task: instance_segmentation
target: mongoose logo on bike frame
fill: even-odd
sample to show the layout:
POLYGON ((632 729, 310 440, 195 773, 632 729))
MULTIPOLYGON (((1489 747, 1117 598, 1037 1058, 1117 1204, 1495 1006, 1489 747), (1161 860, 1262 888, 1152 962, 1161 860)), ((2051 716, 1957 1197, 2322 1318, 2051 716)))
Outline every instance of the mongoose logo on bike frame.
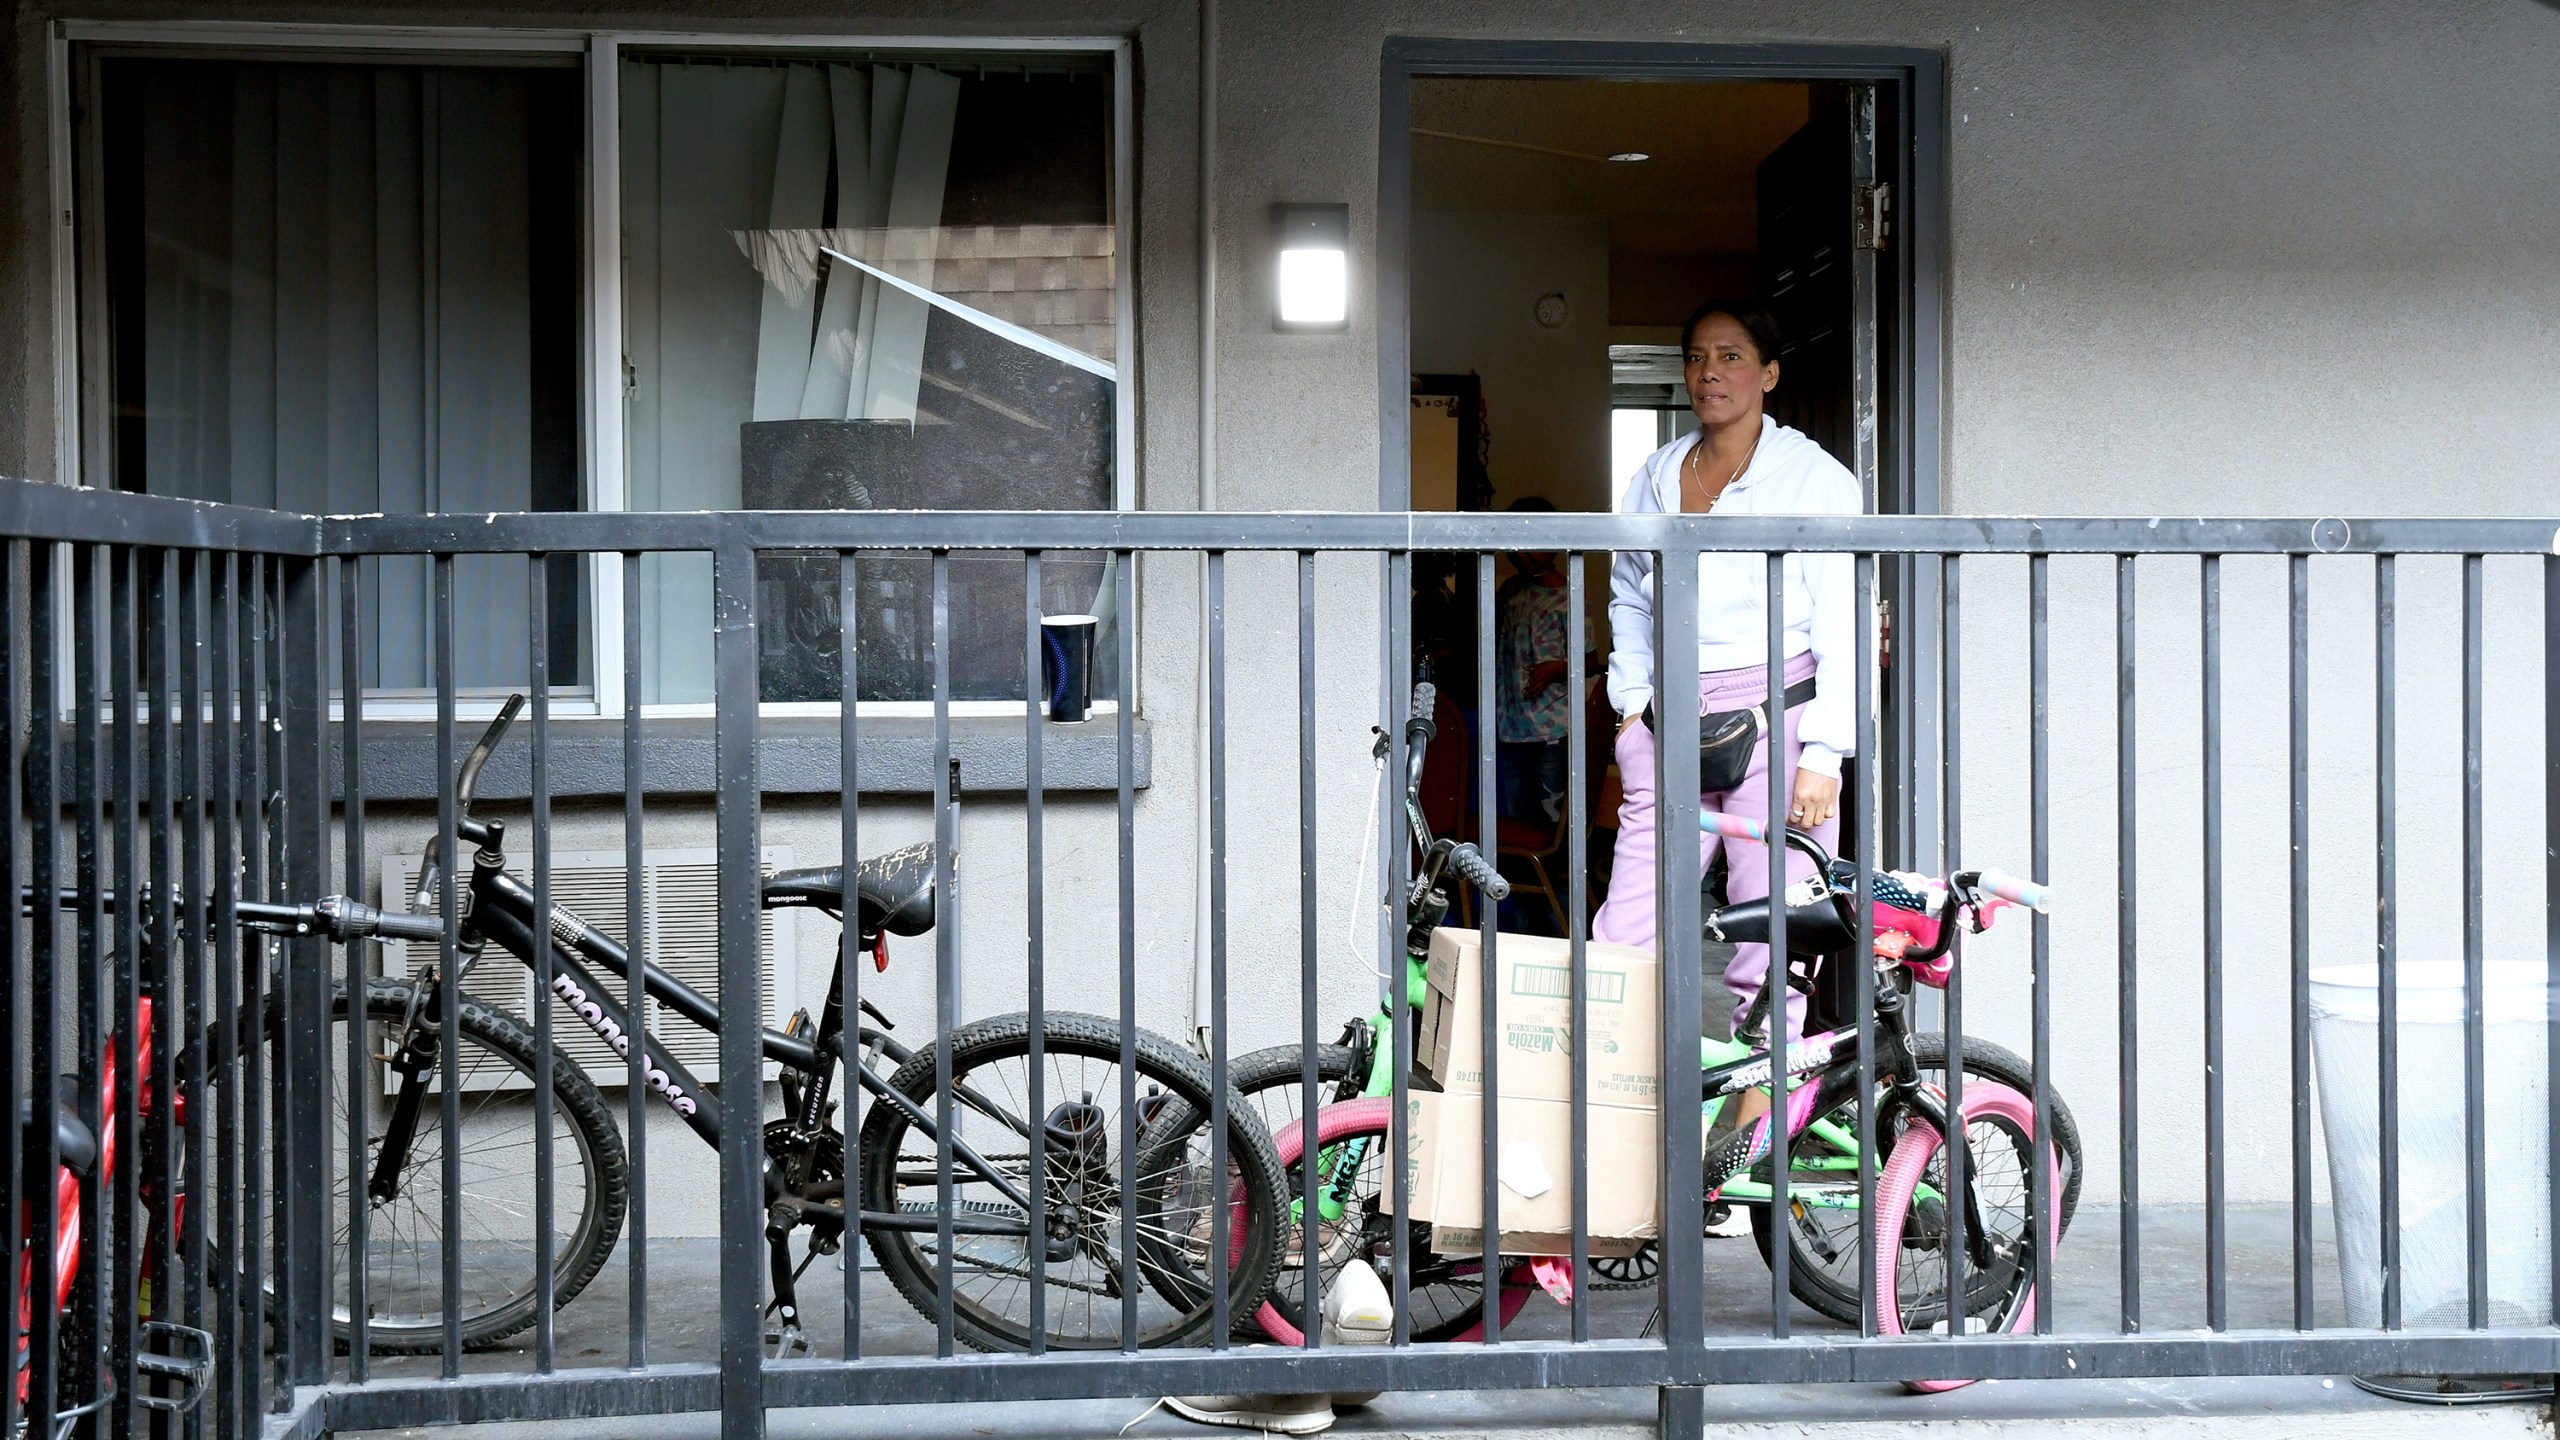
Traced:
MULTIPOLYGON (((630 1040, 621 1028, 569 974, 555 974, 552 989, 618 1056, 628 1059, 630 1040)), ((698 1110, 697 1101, 661 1069, 651 1065, 645 1067, 645 1079, 649 1087, 664 1096, 672 1109, 682 1116, 693 1116, 698 1110)))

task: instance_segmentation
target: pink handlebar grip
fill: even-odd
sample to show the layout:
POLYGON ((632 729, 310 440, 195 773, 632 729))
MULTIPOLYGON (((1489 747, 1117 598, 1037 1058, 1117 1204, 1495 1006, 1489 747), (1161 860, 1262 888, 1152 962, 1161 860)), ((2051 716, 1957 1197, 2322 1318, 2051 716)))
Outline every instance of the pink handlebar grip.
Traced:
POLYGON ((2040 913, 2047 913, 2051 896, 2048 888, 1993 870, 1980 871, 1978 883, 1982 889, 1998 897, 2040 913))
POLYGON ((1728 838, 1767 843, 1767 831, 1765 825, 1746 817, 1711 811, 1702 811, 1700 817, 1701 832, 1714 833, 1728 838))

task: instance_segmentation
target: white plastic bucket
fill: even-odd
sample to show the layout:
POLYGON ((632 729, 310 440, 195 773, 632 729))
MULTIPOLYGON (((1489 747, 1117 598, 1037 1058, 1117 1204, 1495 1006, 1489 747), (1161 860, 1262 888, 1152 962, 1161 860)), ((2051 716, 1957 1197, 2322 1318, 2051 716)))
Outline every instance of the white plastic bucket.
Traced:
MULTIPOLYGON (((2407 1325, 2460 1327, 2469 1324, 2462 964, 2446 960, 2397 964, 2402 1319, 2407 1325)), ((2543 962, 2490 961, 2484 965, 2488 1323, 2494 1326, 2548 1325, 2552 1314, 2546 972, 2543 962)), ((2367 963, 2315 968, 2310 976, 2311 1029, 2348 1325, 2377 1328, 2382 1322, 2377 966, 2367 963)))

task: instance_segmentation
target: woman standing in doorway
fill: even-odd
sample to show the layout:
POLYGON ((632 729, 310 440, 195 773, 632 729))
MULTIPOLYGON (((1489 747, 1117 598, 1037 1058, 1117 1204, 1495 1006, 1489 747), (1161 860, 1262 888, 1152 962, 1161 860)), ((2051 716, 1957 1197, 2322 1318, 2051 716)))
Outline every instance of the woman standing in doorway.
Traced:
MULTIPOLYGON (((1621 723, 1615 749, 1624 791, 1609 892, 1593 927, 1594 939, 1656 949, 1656 755, 1649 717, 1666 704, 1695 702, 1701 715, 1763 705, 1768 684, 1765 562, 1759 553, 1708 554, 1700 559, 1697 656, 1654 656, 1655 579, 1652 556, 1623 552, 1614 559, 1609 610, 1614 642, 1606 684, 1621 723)), ((1694 311, 1683 331, 1685 387, 1700 428, 1652 453, 1616 503, 1619 513, 1860 514, 1860 487, 1849 471, 1808 437, 1764 414, 1764 397, 1780 383, 1778 327, 1764 308, 1746 301, 1713 301, 1694 311)), ((1779 761, 1791 776, 1788 822, 1835 849, 1841 762, 1856 744, 1852 560, 1846 555, 1790 554, 1784 558, 1785 733, 1779 761)), ((1700 797, 1706 806, 1768 822, 1769 741, 1765 734, 1739 786, 1700 797)), ((1766 945, 1741 945, 1724 970, 1739 1016, 1758 991, 1770 961, 1766 945)), ((1768 895, 1766 858, 1755 845, 1728 868, 1728 898, 1736 903, 1768 895)), ((1725 1123, 1744 1124, 1765 1110, 1765 1094, 1748 1090, 1725 1123)), ((1802 998, 1790 995, 1787 1034, 1801 1032, 1802 998)), ((1790 881, 1810 874, 1810 861, 1790 852, 1790 881)), ((1700 876, 1722 842, 1702 836, 1700 876)))

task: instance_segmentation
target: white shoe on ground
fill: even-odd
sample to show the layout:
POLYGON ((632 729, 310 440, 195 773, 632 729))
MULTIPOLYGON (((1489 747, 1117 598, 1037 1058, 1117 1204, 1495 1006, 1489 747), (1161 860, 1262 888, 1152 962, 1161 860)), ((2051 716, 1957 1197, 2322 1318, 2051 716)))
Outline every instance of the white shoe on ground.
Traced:
POLYGON ((1241 1394, 1165 1397, 1165 1408, 1199 1423, 1289 1435, 1312 1435, 1331 1428, 1336 1420, 1330 1395, 1322 1394, 1241 1394))

